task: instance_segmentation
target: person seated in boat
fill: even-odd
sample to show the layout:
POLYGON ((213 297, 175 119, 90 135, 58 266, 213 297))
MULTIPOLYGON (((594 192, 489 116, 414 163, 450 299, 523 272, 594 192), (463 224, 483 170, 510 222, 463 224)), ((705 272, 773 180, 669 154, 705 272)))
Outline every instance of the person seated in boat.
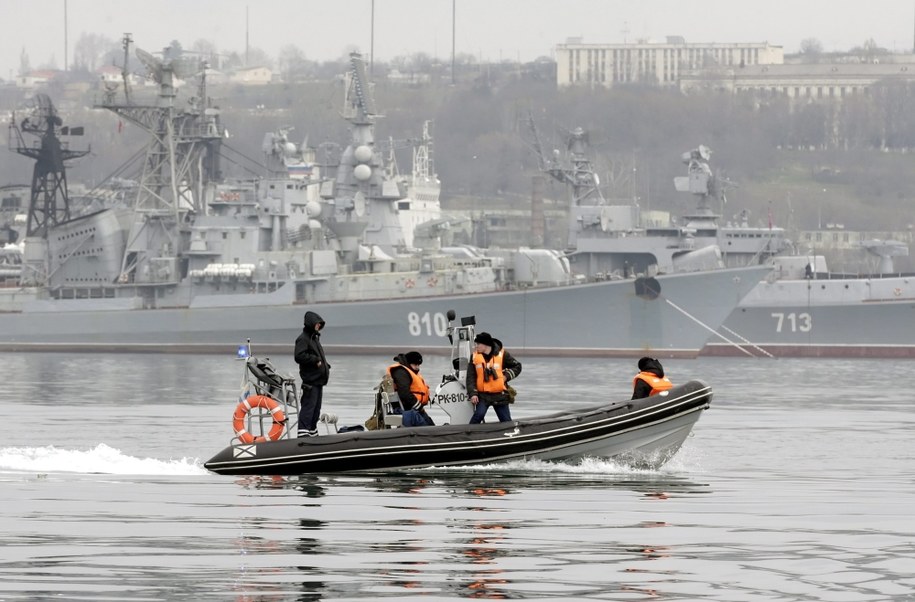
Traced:
POLYGON ((512 421, 509 405, 514 400, 510 393, 514 391, 508 386, 508 382, 520 375, 522 368, 521 363, 506 350, 499 339, 495 339, 488 332, 481 332, 474 338, 475 348, 466 377, 466 388, 468 396, 475 409, 469 424, 477 424, 482 422, 490 406, 494 408, 500 422, 512 421))
POLYGON ((431 417, 426 413, 426 406, 430 399, 430 389, 423 378, 419 373, 423 359, 421 354, 416 351, 410 351, 393 357, 395 363, 387 368, 387 373, 391 378, 400 404, 394 404, 394 413, 402 414, 402 426, 434 426, 435 424, 431 417))
POLYGON ((669 379, 665 376, 663 367, 658 359, 647 357, 642 357, 638 363, 639 372, 635 377, 633 381, 633 392, 632 399, 641 399, 670 389, 674 386, 669 379))

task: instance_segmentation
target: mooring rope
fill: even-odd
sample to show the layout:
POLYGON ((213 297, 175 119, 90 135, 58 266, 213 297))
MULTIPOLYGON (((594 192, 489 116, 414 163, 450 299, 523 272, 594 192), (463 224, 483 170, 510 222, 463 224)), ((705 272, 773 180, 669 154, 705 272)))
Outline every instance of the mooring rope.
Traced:
MULTIPOLYGON (((735 341, 729 339, 694 316, 673 302, 669 299, 665 297, 665 302, 688 318, 734 347, 750 357, 758 357, 735 341)), ((729 329, 725 328, 729 332, 741 339, 747 344, 751 346, 767 356, 774 359, 775 356, 758 347, 729 329)))

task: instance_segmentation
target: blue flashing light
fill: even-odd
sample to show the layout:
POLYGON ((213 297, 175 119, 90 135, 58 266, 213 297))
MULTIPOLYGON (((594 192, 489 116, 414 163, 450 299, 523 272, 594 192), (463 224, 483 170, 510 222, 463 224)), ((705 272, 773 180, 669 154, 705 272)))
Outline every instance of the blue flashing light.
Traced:
POLYGON ((236 359, 247 359, 250 355, 250 350, 248 345, 239 345, 237 349, 236 359))

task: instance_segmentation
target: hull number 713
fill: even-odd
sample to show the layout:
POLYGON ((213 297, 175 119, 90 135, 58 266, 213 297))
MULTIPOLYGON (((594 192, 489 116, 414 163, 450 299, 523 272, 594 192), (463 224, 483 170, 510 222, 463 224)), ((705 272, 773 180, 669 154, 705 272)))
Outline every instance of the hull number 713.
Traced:
POLYGON ((787 332, 810 332, 812 329, 812 318, 810 314, 805 312, 796 313, 792 312, 786 313, 776 312, 771 314, 776 320, 776 333, 787 332))

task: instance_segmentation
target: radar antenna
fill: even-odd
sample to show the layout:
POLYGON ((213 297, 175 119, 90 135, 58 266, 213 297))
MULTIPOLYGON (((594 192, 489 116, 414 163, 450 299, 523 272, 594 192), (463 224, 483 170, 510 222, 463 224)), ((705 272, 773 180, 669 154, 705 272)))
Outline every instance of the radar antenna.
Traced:
MULTIPOLYGON (((189 214, 203 214, 205 210, 205 187, 218 178, 220 172, 218 158, 225 131, 220 122, 218 109, 209 106, 207 98, 190 98, 186 107, 176 105, 175 100, 182 79, 201 73, 205 68, 201 60, 182 57, 161 58, 137 48, 135 54, 144 65, 150 78, 159 85, 156 102, 143 104, 128 96, 124 103, 117 103, 108 95, 100 106, 148 132, 149 141, 134 204, 137 217, 129 234, 119 279, 121 283, 134 282, 139 269, 161 252, 163 259, 180 255, 182 251, 177 244, 165 243, 160 251, 151 250, 148 240, 181 241, 178 231, 189 214)), ((124 38, 125 55, 131 41, 128 33, 124 38)), ((198 94, 206 95, 205 85, 202 81, 198 94)))
POLYGON ((537 155, 540 169, 554 179, 568 186, 571 191, 571 206, 590 205, 602 205, 607 204, 600 189, 600 180, 589 157, 590 147, 589 133, 579 126, 566 135, 566 153, 554 149, 552 158, 547 158, 542 149, 540 138, 533 116, 529 114, 529 127, 532 131, 534 150, 537 155))
POLYGON ((14 113, 10 123, 10 139, 11 150, 35 160, 31 185, 31 191, 27 221, 26 236, 47 237, 49 228, 71 219, 66 173, 66 162, 85 156, 92 150, 71 150, 66 142, 62 142, 60 136, 82 136, 85 128, 64 126, 49 96, 45 94, 36 94, 33 105, 19 123, 14 113), (39 144, 27 144, 23 134, 38 137, 39 144))
POLYGON ((710 168, 710 160, 712 151, 704 145, 699 145, 698 147, 681 155, 682 162, 687 165, 687 175, 674 177, 675 190, 679 192, 690 192, 698 197, 696 215, 691 217, 720 217, 713 214, 709 204, 710 198, 726 203, 725 189, 737 186, 733 182, 715 175, 710 168))
POLYGON ((359 53, 350 53, 350 69, 346 75, 346 85, 343 116, 355 124, 365 124, 374 123, 377 114, 373 94, 373 84, 370 84, 366 73, 364 60, 359 53))

